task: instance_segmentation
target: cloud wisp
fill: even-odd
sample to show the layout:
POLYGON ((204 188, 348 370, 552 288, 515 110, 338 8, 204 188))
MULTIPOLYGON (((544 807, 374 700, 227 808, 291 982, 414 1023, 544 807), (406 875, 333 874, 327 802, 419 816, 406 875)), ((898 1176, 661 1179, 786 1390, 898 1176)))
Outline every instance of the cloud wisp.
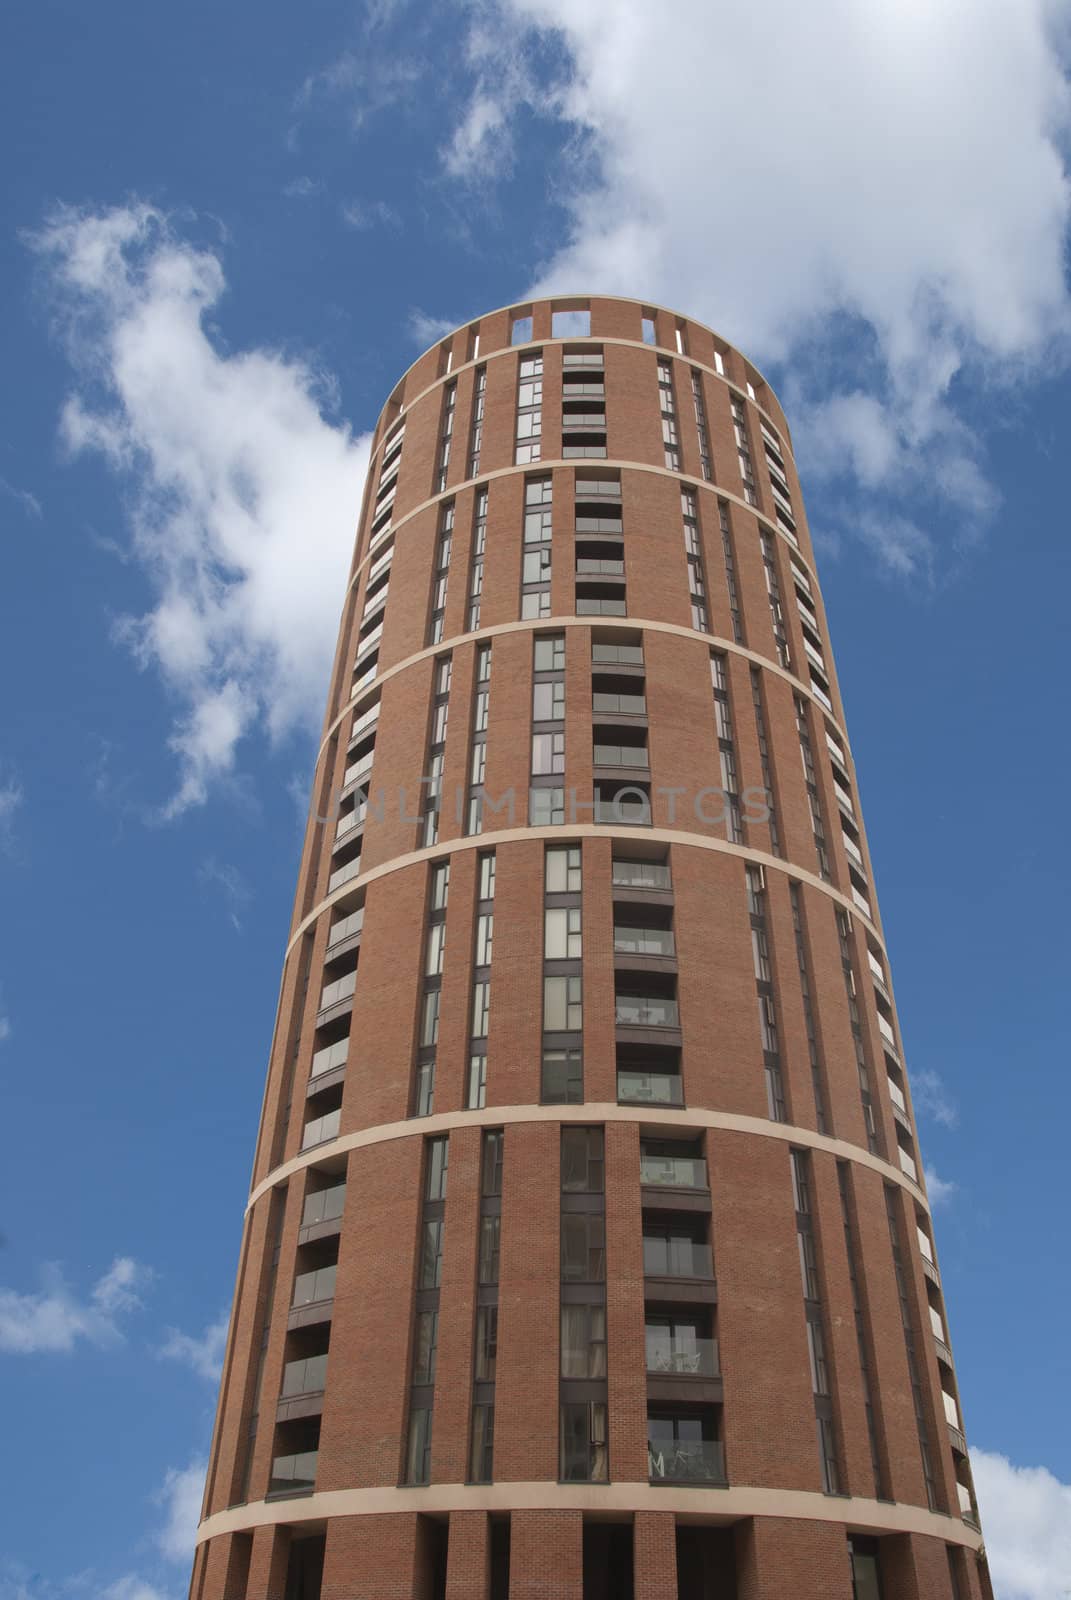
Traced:
POLYGON ((46 289, 72 365, 73 386, 62 413, 61 436, 72 453, 102 457, 120 482, 129 511, 131 545, 152 597, 146 612, 123 619, 117 633, 142 667, 156 669, 178 709, 169 743, 179 765, 178 788, 161 813, 166 819, 204 802, 211 788, 234 774, 240 741, 258 729, 276 739, 319 720, 369 445, 326 417, 331 379, 304 362, 268 348, 229 352, 209 325, 226 288, 219 256, 182 238, 166 215, 143 203, 101 211, 59 208, 30 242, 40 257, 46 289))
POLYGON ((11 1354, 70 1353, 81 1340, 100 1347, 121 1342, 124 1337, 119 1320, 142 1308, 144 1292, 153 1279, 152 1270, 129 1257, 117 1257, 85 1298, 80 1298, 69 1288, 58 1265, 50 1264, 41 1271, 42 1288, 33 1294, 0 1287, 0 1352, 11 1354))
POLYGON ((220 1378, 229 1322, 228 1314, 224 1313, 216 1321, 208 1325, 201 1335, 191 1335, 174 1328, 168 1328, 165 1341, 157 1353, 163 1358, 176 1361, 188 1367, 207 1382, 215 1384, 220 1378))
POLYGON ((1044 1467, 1017 1467, 1002 1454, 976 1448, 970 1450, 972 1469, 995 1591, 1001 1600, 1065 1600, 1071 1586, 1071 1485, 1062 1482, 1044 1467))

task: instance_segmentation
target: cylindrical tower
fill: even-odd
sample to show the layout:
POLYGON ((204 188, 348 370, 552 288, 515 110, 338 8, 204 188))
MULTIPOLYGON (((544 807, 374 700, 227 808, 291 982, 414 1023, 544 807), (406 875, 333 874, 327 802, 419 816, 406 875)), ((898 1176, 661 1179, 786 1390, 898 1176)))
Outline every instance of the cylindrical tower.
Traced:
POLYGON ((784 1600, 981 1600, 988 1593, 933 1234, 851 756, 787 425, 773 393, 741 354, 691 319, 624 299, 594 298, 507 307, 459 329, 408 369, 378 422, 319 755, 270 1063, 191 1591, 192 1600, 784 1600))

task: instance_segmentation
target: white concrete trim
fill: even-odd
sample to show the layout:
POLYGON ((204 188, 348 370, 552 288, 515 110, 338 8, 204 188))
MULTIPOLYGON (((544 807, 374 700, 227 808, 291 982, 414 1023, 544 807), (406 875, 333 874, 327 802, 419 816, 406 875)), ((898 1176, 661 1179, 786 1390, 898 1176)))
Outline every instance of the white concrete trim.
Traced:
POLYGON ((609 838, 635 844, 638 840, 713 850, 781 872, 827 895, 869 929, 879 947, 888 957, 880 931, 872 920, 863 914, 851 898, 810 871, 776 856, 719 838, 664 828, 619 828, 606 824, 580 824, 570 825, 529 826, 493 830, 444 841, 393 857, 376 867, 347 881, 313 908, 297 926, 284 951, 284 963, 304 933, 340 900, 395 871, 468 849, 484 850, 507 843, 542 839, 556 843, 576 842, 588 838, 609 838))
POLYGON ((893 1504, 860 1497, 832 1497, 812 1492, 741 1486, 722 1488, 692 1488, 636 1482, 573 1485, 548 1482, 508 1482, 485 1485, 446 1484, 423 1487, 384 1487, 322 1491, 306 1496, 243 1504, 216 1513, 201 1522, 196 1538, 198 1545, 216 1536, 282 1523, 290 1524, 361 1515, 418 1513, 443 1514, 459 1511, 569 1510, 623 1516, 638 1512, 663 1511, 691 1519, 725 1523, 752 1517, 773 1517, 841 1524, 848 1530, 875 1534, 914 1533, 979 1551, 982 1535, 956 1518, 906 1504, 893 1504))
POLYGON ((536 1122, 631 1123, 714 1129, 779 1140, 787 1144, 804 1146, 868 1167, 903 1188, 927 1213, 931 1210, 924 1192, 901 1170, 860 1146, 795 1125, 700 1107, 665 1108, 604 1102, 588 1102, 576 1104, 492 1106, 474 1110, 459 1110, 382 1124, 350 1133, 301 1153, 276 1167, 251 1191, 246 1213, 270 1190, 310 1165, 345 1152, 397 1139, 428 1137, 466 1127, 497 1127, 536 1122))
MULTIPOLYGON (((599 625, 597 619, 568 614, 543 618, 512 621, 489 626, 446 638, 399 661, 384 670, 352 696, 328 727, 317 753, 317 768, 332 736, 355 708, 381 691, 383 684, 410 667, 471 642, 483 642, 499 635, 522 632, 544 632, 571 627, 599 625)), ((707 647, 739 656, 757 667, 770 671, 812 702, 822 717, 833 725, 842 738, 846 754, 852 755, 846 730, 835 715, 827 710, 809 685, 776 662, 758 652, 717 635, 662 621, 629 616, 614 621, 614 625, 684 637, 704 643, 707 647)))

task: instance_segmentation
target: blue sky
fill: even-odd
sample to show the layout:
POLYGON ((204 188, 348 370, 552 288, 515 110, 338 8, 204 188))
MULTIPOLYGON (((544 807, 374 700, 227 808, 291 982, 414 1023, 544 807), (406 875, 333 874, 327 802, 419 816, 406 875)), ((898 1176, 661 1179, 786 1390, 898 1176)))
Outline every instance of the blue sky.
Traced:
POLYGON ((183 1592, 298 852, 301 819, 371 425, 397 375, 440 328, 539 289, 620 292, 673 305, 713 324, 762 364, 789 407, 847 709, 922 1130, 968 1430, 1000 1600, 1056 1600, 1071 1582, 1071 1450, 1068 1417, 1066 870, 1059 826, 1068 774, 1066 437, 1071 421, 1067 276, 1070 6, 1063 0, 900 1, 718 7, 676 0, 672 44, 644 0, 487 0, 485 5, 146 5, 17 0, 5 13, 0 111, 7 162, 0 259, 5 380, 0 398, 0 1074, 7 1134, 0 1213, 0 1351, 10 1518, 0 1557, 1 1600, 175 1600, 183 1592))

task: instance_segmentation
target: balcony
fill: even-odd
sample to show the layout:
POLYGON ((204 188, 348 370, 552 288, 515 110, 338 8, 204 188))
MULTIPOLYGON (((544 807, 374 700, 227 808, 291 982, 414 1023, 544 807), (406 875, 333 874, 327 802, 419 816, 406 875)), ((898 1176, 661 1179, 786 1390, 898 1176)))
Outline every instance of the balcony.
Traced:
POLYGON ((687 1344, 677 1345, 667 1337, 652 1336, 649 1329, 646 1346, 646 1370, 648 1375, 717 1378, 720 1374, 718 1340, 710 1338, 693 1338, 687 1344))
POLYGON ((614 924, 614 950, 616 954, 645 957, 674 958, 676 953, 674 934, 671 929, 630 926, 614 924))
POLYGON ((918 1183, 918 1175, 917 1166, 912 1156, 902 1147, 898 1147, 899 1163, 903 1172, 914 1182, 918 1183))
POLYGON ((886 1044, 890 1047, 894 1054, 898 1054, 895 1035, 891 1024, 879 1011, 877 1020, 878 1030, 886 1044))
POLYGON ((367 798, 339 817, 335 835, 335 847, 339 846, 352 836, 366 822, 368 807, 367 798))
POLYGON ((577 577, 600 576, 625 578, 625 564, 623 559, 577 556, 575 570, 577 577))
POLYGON ((685 1189, 706 1190, 709 1186, 706 1160, 701 1157, 671 1156, 641 1153, 641 1184, 648 1186, 665 1186, 685 1189))
POLYGON ((352 1008, 352 1000, 355 990, 357 972, 355 967, 332 982, 324 986, 320 997, 317 1018, 317 1026, 332 1018, 324 1016, 328 1011, 335 1015, 352 1008))
POLYGON ((325 1306, 334 1300, 337 1272, 337 1263, 323 1266, 317 1269, 300 1274, 295 1277, 291 1311, 303 1310, 312 1306, 325 1306))
POLYGON ((907 1133, 911 1133, 911 1124, 905 1097, 895 1080, 890 1075, 887 1079, 890 1099, 892 1103, 894 1116, 907 1133))
POLYGON ((689 1440, 648 1437, 649 1476, 651 1482, 697 1483, 711 1485, 725 1485, 724 1450, 720 1440, 689 1440))
POLYGON ((592 645, 592 664, 598 666, 610 665, 630 667, 642 667, 645 663, 642 645, 615 644, 595 641, 592 645))
POLYGON ((351 941, 358 942, 363 928, 364 908, 361 907, 332 924, 329 932, 327 950, 330 955, 339 955, 343 953, 343 946, 349 947, 351 941))
POLYGON ((631 797, 624 799, 595 798, 595 822, 618 826, 649 826, 651 822, 651 813, 649 801, 631 797))
POLYGON ((348 789, 351 785, 362 781, 370 776, 373 765, 373 753, 364 756, 345 770, 343 780, 343 788, 348 789))
POLYGON ((330 874, 328 881, 328 895, 346 883, 359 876, 361 871, 361 859, 359 854, 343 864, 330 874))
POLYGON ((682 1077, 678 1074, 651 1072, 628 1069, 618 1071, 617 1078, 618 1102, 625 1104, 644 1104, 674 1106, 684 1106, 682 1077))
POLYGON ((286 1363, 283 1372, 283 1379, 280 1398, 287 1399, 324 1392, 327 1357, 325 1353, 311 1357, 286 1363))
POLYGON ((592 694, 592 710, 595 715, 645 716, 647 711, 646 696, 641 693, 612 693, 599 691, 592 694))
POLYGON ((310 1083, 326 1074, 345 1067, 348 1057, 349 1038, 344 1038, 315 1052, 312 1058, 310 1073, 310 1083))
POLYGON ((618 994, 615 998, 615 1024, 620 1028, 649 1027, 679 1029, 679 1008, 676 1000, 654 996, 626 995, 618 994))
POLYGON ((296 1454, 276 1457, 273 1461, 271 1478, 269 1486, 269 1496, 292 1496, 314 1492, 318 1458, 318 1451, 306 1451, 296 1454))
POLYGON ((299 1244, 307 1244, 319 1239, 332 1237, 338 1234, 346 1197, 346 1185, 344 1181, 330 1187, 312 1192, 306 1195, 299 1232, 299 1244))
POLYGON ((301 1144, 302 1151, 332 1140, 338 1136, 340 1124, 340 1109, 334 1109, 317 1118, 311 1120, 304 1126, 301 1144))
POLYGON ((578 591, 575 602, 576 616, 623 616, 627 614, 625 601, 619 598, 595 597, 583 595, 578 591))
POLYGON ((695 1280, 712 1284, 714 1277, 711 1246, 708 1242, 674 1234, 643 1234, 644 1275, 649 1278, 681 1280, 695 1280))
POLYGON ((595 767, 626 767, 645 770, 649 767, 649 753, 646 745, 613 744, 595 743, 593 747, 593 763, 595 767))
POLYGON ((641 890, 670 891, 671 887, 669 866, 660 862, 640 860, 634 861, 615 859, 612 864, 612 886, 641 890))

